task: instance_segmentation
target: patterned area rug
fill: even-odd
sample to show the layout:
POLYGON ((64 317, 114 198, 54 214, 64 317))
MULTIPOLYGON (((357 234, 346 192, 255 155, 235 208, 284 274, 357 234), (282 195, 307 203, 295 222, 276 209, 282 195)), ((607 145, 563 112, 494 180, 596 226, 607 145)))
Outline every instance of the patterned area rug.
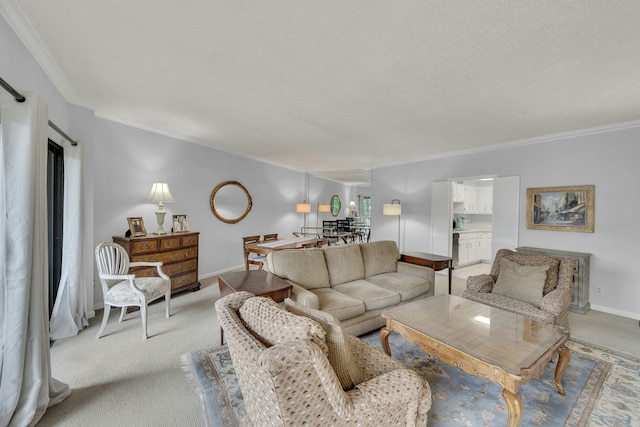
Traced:
MULTIPOLYGON (((540 378, 521 387, 524 398, 524 414, 521 426, 640 426, 640 359, 573 340, 567 344, 572 353, 570 363, 564 374, 563 381, 567 396, 558 395, 553 378, 555 364, 551 364, 540 378)), ((476 377, 431 358, 419 348, 407 342, 397 334, 391 334, 390 345, 395 358, 427 379, 432 390, 433 401, 428 424, 435 427, 452 426, 486 427, 506 424, 507 410, 501 395, 501 387, 489 380, 476 377)), ((189 353, 183 356, 183 366, 202 400, 207 427, 239 426, 243 411, 242 395, 237 382, 229 352, 225 345, 189 353)), ((370 344, 381 350, 378 333, 374 332, 361 337, 370 344)))

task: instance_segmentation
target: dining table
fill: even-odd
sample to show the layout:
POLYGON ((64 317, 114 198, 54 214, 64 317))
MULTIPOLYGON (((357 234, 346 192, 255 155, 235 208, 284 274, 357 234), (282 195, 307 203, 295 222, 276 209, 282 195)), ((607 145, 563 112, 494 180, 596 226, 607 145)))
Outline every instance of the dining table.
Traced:
POLYGON ((326 243, 327 239, 321 238, 300 236, 302 237, 284 238, 280 238, 266 242, 262 241, 248 244, 245 245, 246 251, 244 252, 245 262, 245 266, 250 252, 260 255, 266 255, 274 251, 290 249, 299 249, 317 246, 319 244, 326 243))

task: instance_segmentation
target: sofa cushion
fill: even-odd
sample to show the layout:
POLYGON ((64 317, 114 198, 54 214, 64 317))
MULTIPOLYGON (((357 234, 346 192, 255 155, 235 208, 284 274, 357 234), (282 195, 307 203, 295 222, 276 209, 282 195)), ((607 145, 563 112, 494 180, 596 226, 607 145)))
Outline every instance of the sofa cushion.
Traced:
POLYGON ((400 294, 376 285, 365 280, 358 280, 331 287, 333 289, 349 296, 364 301, 366 311, 370 311, 389 307, 398 304, 401 299, 400 294))
POLYGON ((336 318, 341 321, 359 316, 366 312, 365 305, 363 301, 349 296, 330 288, 318 288, 309 291, 315 294, 318 298, 319 305, 318 309, 330 313, 336 318))
POLYGON ((379 241, 375 242, 359 244, 364 264, 365 273, 364 277, 367 278, 381 273, 396 272, 397 270, 397 266, 396 261, 401 257, 397 246, 394 241, 379 241))
POLYGON ((294 249, 271 252, 268 256, 268 267, 270 272, 282 278, 291 280, 306 289, 313 289, 317 288, 330 287, 329 276, 325 259, 324 250, 312 248, 310 249, 294 249))
POLYGON ((287 298, 285 301, 285 308, 292 313, 299 316, 305 316, 319 323, 325 331, 325 338, 328 349, 327 357, 341 384, 344 390, 349 390, 361 382, 359 369, 357 365, 353 362, 353 358, 346 334, 340 323, 335 317, 328 313, 305 306, 287 298))
POLYGON ((337 285, 355 280, 364 278, 364 267, 362 255, 358 245, 336 245, 324 247, 324 252, 331 286, 337 285))
POLYGON ((400 300, 405 301, 410 300, 420 295, 427 293, 430 289, 430 282, 423 278, 411 275, 399 273, 383 273, 374 276, 368 277, 367 281, 371 282, 379 286, 397 293, 400 295, 400 300))
POLYGON ((245 301, 238 311, 243 322, 256 338, 260 340, 266 345, 271 346, 294 340, 309 340, 317 344, 326 352, 325 331, 317 322, 307 318, 297 316, 285 310, 271 299, 263 297, 254 297, 245 301))
POLYGON ((500 260, 500 271, 496 283, 493 287, 492 293, 507 296, 512 298, 530 303, 536 307, 540 307, 540 301, 543 296, 543 291, 547 275, 548 265, 530 266, 532 265, 521 265, 516 262, 509 260, 506 257, 500 260))

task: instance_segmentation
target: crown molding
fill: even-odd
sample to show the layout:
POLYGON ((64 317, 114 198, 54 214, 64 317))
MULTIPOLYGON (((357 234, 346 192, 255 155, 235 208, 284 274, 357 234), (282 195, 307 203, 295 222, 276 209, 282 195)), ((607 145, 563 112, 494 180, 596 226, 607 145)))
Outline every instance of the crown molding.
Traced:
POLYGON ((30 20, 21 7, 18 0, 0 0, 0 12, 10 26, 40 66, 45 74, 67 102, 94 110, 100 108, 100 105, 89 101, 78 96, 73 87, 69 82, 63 72, 58 63, 48 49, 37 31, 30 20))

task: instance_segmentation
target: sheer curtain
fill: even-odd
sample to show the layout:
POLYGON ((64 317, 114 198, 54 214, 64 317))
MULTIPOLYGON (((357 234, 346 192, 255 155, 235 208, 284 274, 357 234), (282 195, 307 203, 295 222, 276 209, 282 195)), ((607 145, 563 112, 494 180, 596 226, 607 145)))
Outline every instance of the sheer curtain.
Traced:
POLYGON ((88 325, 84 282, 85 274, 83 266, 83 206, 82 199, 83 167, 83 145, 81 141, 75 147, 65 140, 63 144, 64 152, 64 205, 62 266, 58 292, 50 320, 50 338, 53 340, 76 335, 79 331, 88 325))
POLYGON ((4 91, 0 91, 0 118, 1 124, 0 153, 0 279, 0 426, 21 426, 34 425, 43 415, 47 407, 62 401, 71 392, 68 386, 52 378, 49 347, 47 234, 46 171, 48 110, 46 104, 33 94, 25 94, 27 100, 22 103, 15 102, 11 96, 4 91))

